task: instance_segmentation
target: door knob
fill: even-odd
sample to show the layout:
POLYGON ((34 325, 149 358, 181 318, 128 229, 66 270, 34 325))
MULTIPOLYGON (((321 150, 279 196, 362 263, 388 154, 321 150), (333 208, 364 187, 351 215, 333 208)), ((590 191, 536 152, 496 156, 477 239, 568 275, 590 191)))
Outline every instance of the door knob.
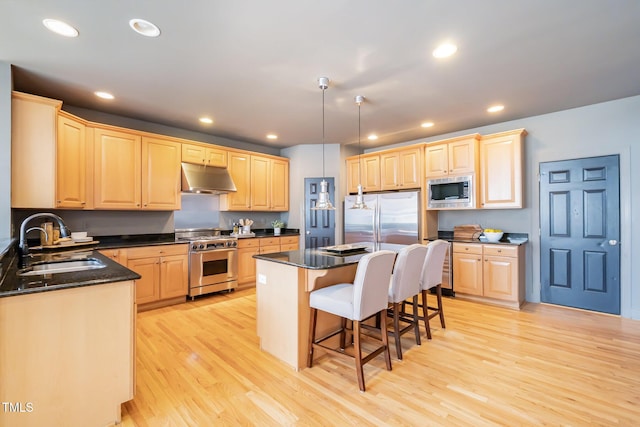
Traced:
POLYGON ((306 234, 309 235, 312 233, 310 231, 306 231, 306 234))
POLYGON ((618 244, 617 240, 613 239, 612 239, 608 241, 609 245, 612 246, 616 246, 618 244))

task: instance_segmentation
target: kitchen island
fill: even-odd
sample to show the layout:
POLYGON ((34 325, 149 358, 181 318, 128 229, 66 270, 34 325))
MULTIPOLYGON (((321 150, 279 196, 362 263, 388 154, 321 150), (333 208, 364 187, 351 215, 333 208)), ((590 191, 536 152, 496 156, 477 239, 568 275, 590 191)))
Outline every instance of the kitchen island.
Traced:
MULTIPOLYGON (((297 370, 305 367, 308 353, 309 313, 309 293, 314 290, 335 284, 353 281, 359 260, 370 251, 385 249, 399 251, 404 245, 383 244, 354 253, 340 255, 321 249, 310 249, 255 255, 256 263, 257 333, 261 349, 271 354, 297 370)), ((321 335, 335 329, 339 322, 338 318, 323 312, 318 312, 317 333, 321 335)))

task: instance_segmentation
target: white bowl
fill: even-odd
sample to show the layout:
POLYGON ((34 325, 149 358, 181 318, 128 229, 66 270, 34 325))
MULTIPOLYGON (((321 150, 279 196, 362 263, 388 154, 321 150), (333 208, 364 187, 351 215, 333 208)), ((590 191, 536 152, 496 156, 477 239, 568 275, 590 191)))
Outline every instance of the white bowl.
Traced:
POLYGON ((484 235, 489 242, 498 242, 502 238, 504 233, 502 232, 483 232, 484 235))
POLYGON ((87 237, 87 232, 85 231, 83 232, 72 232, 71 235, 71 239, 74 240, 79 240, 86 239, 87 237))

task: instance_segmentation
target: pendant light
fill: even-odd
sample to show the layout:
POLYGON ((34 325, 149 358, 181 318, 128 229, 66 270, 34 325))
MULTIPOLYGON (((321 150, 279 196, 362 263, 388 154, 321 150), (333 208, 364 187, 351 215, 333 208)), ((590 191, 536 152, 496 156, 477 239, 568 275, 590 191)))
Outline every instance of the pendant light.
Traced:
POLYGON ((361 95, 356 95, 355 98, 355 102, 358 106, 358 162, 359 182, 357 187, 358 191, 355 201, 353 205, 350 209, 369 209, 364 201, 363 190, 361 182, 362 169, 361 158, 361 150, 360 146, 361 136, 361 117, 360 108, 365 98, 361 95))
POLYGON ((328 184, 325 179, 325 113, 324 108, 325 104, 324 95, 325 91, 328 87, 329 81, 329 77, 319 77, 318 82, 319 88, 322 89, 322 156, 323 174, 323 178, 320 184, 320 192, 318 195, 318 200, 315 206, 310 209, 312 210, 336 210, 330 199, 328 191, 328 184))

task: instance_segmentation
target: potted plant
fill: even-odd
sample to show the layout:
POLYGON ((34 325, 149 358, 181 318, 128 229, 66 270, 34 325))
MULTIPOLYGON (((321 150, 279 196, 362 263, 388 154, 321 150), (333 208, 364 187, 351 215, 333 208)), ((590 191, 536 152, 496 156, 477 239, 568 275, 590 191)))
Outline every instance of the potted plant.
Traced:
POLYGON ((275 220, 271 223, 274 229, 274 235, 280 235, 281 230, 282 226, 283 228, 285 223, 280 220, 275 220))

